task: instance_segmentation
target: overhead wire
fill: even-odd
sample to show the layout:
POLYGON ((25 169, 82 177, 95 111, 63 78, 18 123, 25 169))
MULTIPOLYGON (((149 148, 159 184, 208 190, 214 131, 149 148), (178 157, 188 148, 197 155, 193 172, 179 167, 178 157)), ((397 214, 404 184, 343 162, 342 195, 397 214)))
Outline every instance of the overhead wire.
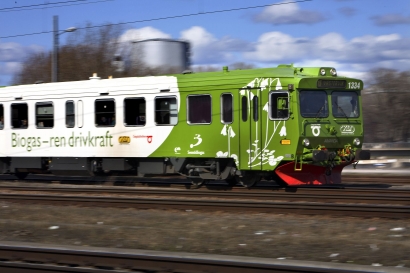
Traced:
POLYGON ((29 5, 14 7, 4 8, 0 8, 0 11, 7 10, 19 9, 23 8, 34 7, 43 6, 59 4, 66 3, 75 2, 79 2, 90 1, 88 0, 68 0, 70 1, 65 1, 55 2, 39 4, 29 5))
MULTIPOLYGON (((94 26, 82 27, 77 28, 77 30, 82 29, 98 28, 110 25, 120 25, 136 23, 140 23, 147 22, 164 20, 195 16, 202 15, 219 13, 228 12, 251 9, 266 7, 273 6, 278 6, 283 5, 314 1, 312 0, 298 0, 296 1, 286 2, 271 4, 252 6, 237 8, 204 12, 195 13, 179 15, 163 17, 147 19, 133 21, 120 23, 107 24, 94 26)), ((29 33, 23 34, 19 34, 7 36, 1 36, 0 39, 28 36, 35 35, 52 33, 54 31, 43 31, 41 32, 29 33)))
MULTIPOLYGON (((23 8, 15 10, 4 10, 0 9, 0 13, 9 12, 14 12, 30 10, 42 9, 49 8, 57 8, 71 6, 83 5, 100 3, 101 2, 116 1, 114 0, 99 0, 97 1, 80 3, 68 4, 57 5, 49 7, 41 7, 27 8, 23 8)), ((71 2, 73 1, 67 1, 63 2, 55 2, 58 3, 62 3, 71 2)), ((90 0, 86 0, 88 1, 90 0)), ((49 4, 51 4, 50 2, 49 4)))

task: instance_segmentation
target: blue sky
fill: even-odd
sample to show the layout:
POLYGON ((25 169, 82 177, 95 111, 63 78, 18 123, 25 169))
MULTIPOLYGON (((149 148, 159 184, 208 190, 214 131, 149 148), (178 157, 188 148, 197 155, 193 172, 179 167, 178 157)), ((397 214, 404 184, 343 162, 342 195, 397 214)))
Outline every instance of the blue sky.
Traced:
MULTIPOLYGON (((128 0, 0 0, 0 86, 9 84, 13 74, 19 71, 22 61, 30 52, 47 51, 52 49, 52 33, 15 37, 8 37, 18 35, 52 31, 52 20, 54 15, 59 15, 59 29, 82 26, 88 21, 97 26, 109 23, 123 23, 189 14, 205 13, 201 15, 125 24, 122 41, 153 38, 169 38, 190 40, 192 47, 192 65, 211 65, 222 66, 237 62, 245 62, 261 67, 275 66, 282 63, 293 63, 298 66, 332 66, 344 75, 360 77, 369 70, 380 67, 410 70, 410 0, 315 0, 295 1, 289 0, 279 1, 257 0, 128 0), (265 5, 276 4, 271 6, 213 13, 213 11, 228 10, 265 5)), ((63 45, 70 32, 60 36, 60 43, 63 45)))

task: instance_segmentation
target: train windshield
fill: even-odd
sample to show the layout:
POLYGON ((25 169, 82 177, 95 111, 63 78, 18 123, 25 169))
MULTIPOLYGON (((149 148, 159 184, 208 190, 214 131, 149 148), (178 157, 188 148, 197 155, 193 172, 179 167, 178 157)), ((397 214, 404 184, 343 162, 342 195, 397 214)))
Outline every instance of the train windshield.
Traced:
POLYGON ((328 101, 328 97, 326 92, 322 91, 300 91, 300 110, 302 117, 318 118, 329 117, 328 101))
POLYGON ((358 97, 356 92, 342 91, 335 91, 333 92, 332 93, 332 112, 334 117, 341 118, 356 118, 360 116, 358 102, 358 97))

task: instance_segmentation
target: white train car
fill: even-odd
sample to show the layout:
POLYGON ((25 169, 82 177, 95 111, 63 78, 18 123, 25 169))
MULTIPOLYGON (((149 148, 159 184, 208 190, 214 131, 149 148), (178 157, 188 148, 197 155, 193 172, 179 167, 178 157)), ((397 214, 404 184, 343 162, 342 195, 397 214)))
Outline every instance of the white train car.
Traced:
POLYGON ((50 172, 56 174, 87 175, 94 173, 97 169, 101 171, 135 171, 137 165, 151 173, 164 173, 164 159, 132 162, 133 158, 146 158, 160 146, 171 132, 177 116, 165 117, 161 115, 173 110, 176 114, 180 107, 179 91, 176 77, 170 76, 110 79, 101 79, 95 75, 90 80, 73 82, 25 85, 0 88, 0 140, 3 144, 0 153, 0 173, 13 173, 22 178, 31 173, 50 172), (167 105, 165 111, 161 111, 163 105, 167 105))

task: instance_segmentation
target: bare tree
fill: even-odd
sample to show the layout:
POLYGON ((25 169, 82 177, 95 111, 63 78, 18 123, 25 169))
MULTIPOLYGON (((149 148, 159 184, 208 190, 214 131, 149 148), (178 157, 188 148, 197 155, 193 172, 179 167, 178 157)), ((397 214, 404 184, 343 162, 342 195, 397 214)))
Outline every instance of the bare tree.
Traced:
POLYGON ((365 134, 365 142, 405 142, 410 140, 410 91, 408 87, 410 84, 410 71, 404 72, 400 72, 395 70, 379 68, 368 72, 368 81, 371 85, 364 90, 362 99, 363 103, 365 134))
MULTIPOLYGON (((229 70, 239 70, 252 69, 256 67, 252 64, 248 64, 243 62, 235 62, 237 63, 233 63, 228 66, 229 70)), ((213 65, 214 66, 208 65, 204 65, 206 66, 196 66, 194 69, 195 72, 209 72, 220 71, 222 70, 222 66, 220 67, 213 65)))
POLYGON ((39 53, 33 53, 27 57, 23 64, 21 72, 13 76, 13 84, 32 84, 42 82, 47 82, 51 81, 51 57, 50 53, 41 52, 39 53))
MULTIPOLYGON (((69 34, 67 44, 60 47, 59 54, 59 81, 68 81, 87 80, 93 73, 97 73, 100 77, 105 78, 109 76, 114 76, 118 77, 127 76, 129 71, 116 72, 116 68, 113 64, 113 60, 115 53, 119 50, 120 46, 118 39, 123 29, 117 25, 106 25, 102 27, 94 27, 88 22, 85 27, 81 27, 75 32, 69 34)), ((51 52, 45 52, 41 53, 34 53, 27 58, 23 64, 22 70, 13 79, 13 84, 31 84, 38 81, 47 82, 51 82, 51 52)))
POLYGON ((235 62, 237 63, 230 64, 229 67, 230 69, 235 70, 242 70, 251 69, 255 68, 255 65, 251 64, 243 63, 245 62, 235 62))

